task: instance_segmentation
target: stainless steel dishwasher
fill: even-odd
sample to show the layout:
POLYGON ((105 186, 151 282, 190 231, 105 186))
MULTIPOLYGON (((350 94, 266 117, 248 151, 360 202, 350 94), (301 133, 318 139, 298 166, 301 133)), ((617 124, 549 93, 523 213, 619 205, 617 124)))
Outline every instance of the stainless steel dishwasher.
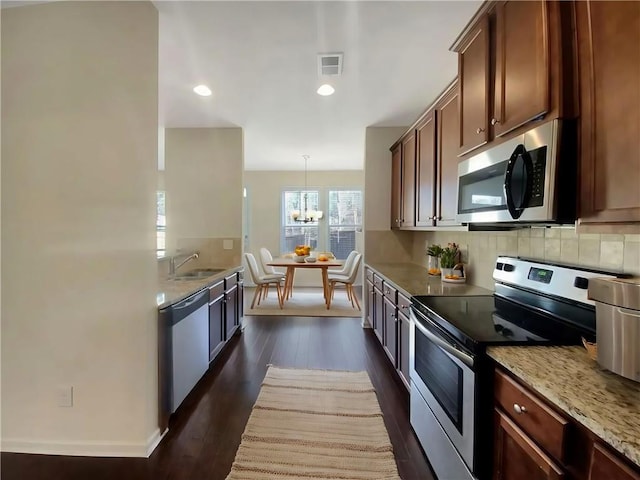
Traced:
POLYGON ((207 370, 209 365, 209 319, 208 304, 209 294, 208 289, 204 289, 175 304, 160 310, 159 338, 161 343, 160 370, 160 418, 166 418, 178 408, 184 399, 207 370))

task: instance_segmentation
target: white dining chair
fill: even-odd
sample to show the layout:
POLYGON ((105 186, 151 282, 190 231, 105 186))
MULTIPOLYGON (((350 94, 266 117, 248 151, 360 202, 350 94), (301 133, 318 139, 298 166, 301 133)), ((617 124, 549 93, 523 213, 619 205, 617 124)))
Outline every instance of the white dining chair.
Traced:
POLYGON ((341 283, 345 284, 348 299, 350 300, 353 307, 361 310, 359 302, 353 289, 353 285, 356 279, 363 254, 357 253, 354 258, 350 267, 350 271, 346 275, 330 273, 328 276, 329 286, 330 286, 327 301, 327 309, 329 309, 331 304, 336 285, 336 284, 341 283))
POLYGON ((255 256, 252 253, 246 252, 245 256, 252 280, 256 286, 256 288, 251 305, 252 310, 256 304, 259 305, 261 300, 267 293, 269 285, 275 285, 277 293, 279 306, 282 310, 283 306, 282 283, 284 276, 279 274, 274 275, 270 274, 265 274, 261 275, 259 269, 255 256))
POLYGON ((347 257, 344 263, 341 268, 331 269, 328 270, 329 274, 342 275, 347 275, 350 273, 350 269, 352 264, 359 252, 352 250, 347 257))
POLYGON ((263 246, 260 250, 260 259, 262 268, 265 274, 275 275, 278 274, 282 275, 284 277, 285 273, 267 264, 273 261, 273 257, 269 249, 263 246))

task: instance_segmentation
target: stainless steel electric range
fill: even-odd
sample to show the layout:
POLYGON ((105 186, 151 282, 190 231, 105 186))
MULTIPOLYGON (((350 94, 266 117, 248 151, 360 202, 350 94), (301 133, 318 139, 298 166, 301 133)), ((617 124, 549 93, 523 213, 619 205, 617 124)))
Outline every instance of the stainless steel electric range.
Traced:
POLYGON ((492 434, 491 413, 492 384, 491 363, 485 353, 488 345, 567 345, 580 344, 582 336, 592 341, 595 336, 595 305, 587 297, 588 280, 595 277, 617 277, 616 273, 581 268, 512 257, 498 257, 494 270, 495 293, 487 296, 416 296, 412 298, 410 348, 410 421, 428 459, 439 480, 484 480, 490 477, 492 434))

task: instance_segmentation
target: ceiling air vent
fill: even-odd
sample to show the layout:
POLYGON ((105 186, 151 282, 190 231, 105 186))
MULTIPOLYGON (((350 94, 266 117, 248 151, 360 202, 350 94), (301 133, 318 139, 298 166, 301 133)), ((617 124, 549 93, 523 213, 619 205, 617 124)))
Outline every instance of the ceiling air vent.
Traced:
POLYGON ((343 59, 343 53, 328 53, 326 54, 318 54, 318 72, 319 76, 332 76, 341 75, 342 71, 343 59))

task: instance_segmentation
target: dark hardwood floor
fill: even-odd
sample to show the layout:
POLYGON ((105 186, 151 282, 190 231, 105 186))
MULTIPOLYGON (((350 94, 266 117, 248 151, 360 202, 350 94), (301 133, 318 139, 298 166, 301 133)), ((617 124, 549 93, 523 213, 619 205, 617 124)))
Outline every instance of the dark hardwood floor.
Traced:
POLYGON ((230 469, 245 426, 258 393, 268 364, 292 367, 367 371, 375 388, 395 454, 400 475, 405 480, 433 480, 433 475, 409 423, 408 396, 398 382, 390 364, 372 331, 361 327, 361 319, 337 317, 266 317, 245 317, 245 331, 230 341, 226 348, 171 419, 169 432, 149 458, 102 458, 15 454, 3 453, 1 457, 0 472, 2 480, 99 480, 103 479, 150 480, 224 480, 230 469))

